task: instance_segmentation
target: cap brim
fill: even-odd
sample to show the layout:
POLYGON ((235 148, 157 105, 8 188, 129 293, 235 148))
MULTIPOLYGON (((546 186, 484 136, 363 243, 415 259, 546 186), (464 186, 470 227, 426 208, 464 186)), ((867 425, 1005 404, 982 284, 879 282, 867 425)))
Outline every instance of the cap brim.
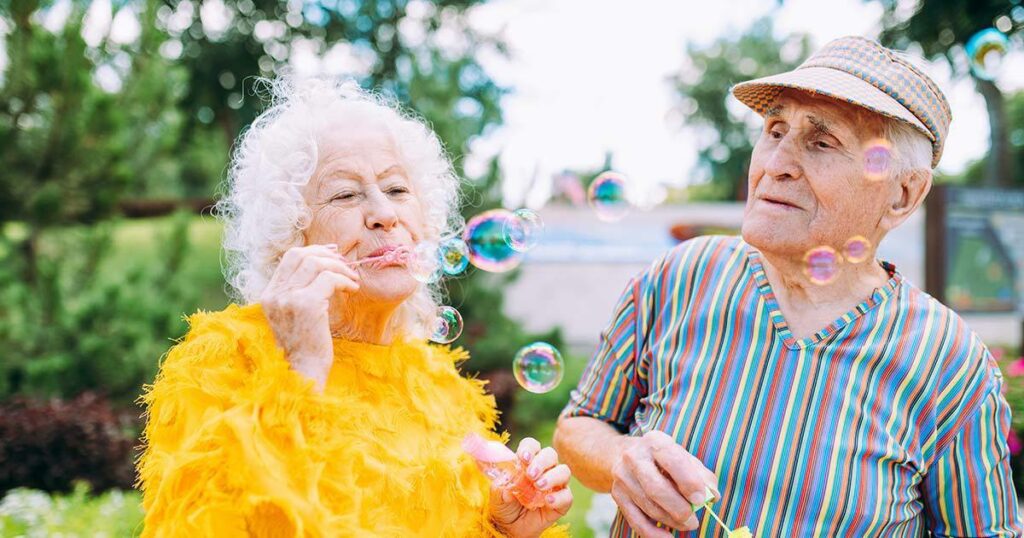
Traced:
POLYGON ((775 101, 783 90, 789 88, 822 95, 862 107, 885 116, 908 123, 926 135, 930 141, 935 142, 935 137, 916 116, 888 94, 854 75, 835 69, 824 67, 807 67, 780 74, 735 84, 731 91, 737 99, 762 116, 775 101))

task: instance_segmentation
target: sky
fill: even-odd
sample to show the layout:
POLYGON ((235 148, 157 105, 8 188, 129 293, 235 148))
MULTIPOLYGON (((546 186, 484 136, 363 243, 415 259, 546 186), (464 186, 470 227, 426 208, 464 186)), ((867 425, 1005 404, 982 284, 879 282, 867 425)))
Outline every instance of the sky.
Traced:
MULTIPOLYGON (((649 0, 641 4, 607 0, 493 0, 471 11, 471 25, 485 32, 501 32, 513 52, 508 60, 489 55, 481 58, 488 72, 500 83, 514 89, 504 100, 505 126, 471 147, 470 172, 494 155, 499 155, 507 179, 504 190, 506 206, 540 206, 551 188, 544 181, 530 182, 534 176, 547 177, 563 169, 593 169, 601 165, 606 150, 614 154, 614 166, 642 190, 659 183, 682 185, 694 180, 697 149, 693 133, 671 122, 668 114, 673 104, 673 92, 667 78, 680 70, 688 41, 706 45, 722 35, 737 35, 759 16, 771 14, 779 37, 794 33, 810 33, 815 48, 843 35, 878 36, 882 11, 878 3, 859 0, 789 0, 780 8, 774 0, 746 0, 693 3, 667 0, 649 0)), ((985 154, 988 144, 988 122, 983 100, 970 80, 953 81, 947 64, 935 61, 924 65, 949 98, 954 118, 939 171, 950 173, 962 170, 968 162, 985 154)), ((1024 54, 1013 52, 1006 57, 997 82, 1005 91, 1024 88, 1024 54)))

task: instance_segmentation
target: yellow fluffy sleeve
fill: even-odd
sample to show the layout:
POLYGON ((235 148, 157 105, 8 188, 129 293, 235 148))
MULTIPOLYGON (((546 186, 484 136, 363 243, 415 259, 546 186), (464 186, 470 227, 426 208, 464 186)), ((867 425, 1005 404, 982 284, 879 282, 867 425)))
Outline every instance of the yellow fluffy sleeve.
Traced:
POLYGON ((169 352, 154 383, 147 387, 142 399, 147 408, 147 423, 143 437, 145 449, 138 463, 145 515, 143 537, 201 536, 329 536, 327 529, 341 527, 317 496, 315 485, 319 470, 303 443, 309 420, 294 420, 315 408, 320 417, 337 404, 314 391, 312 382, 291 370, 271 335, 236 314, 234 305, 224 312, 191 316, 189 335, 169 352))

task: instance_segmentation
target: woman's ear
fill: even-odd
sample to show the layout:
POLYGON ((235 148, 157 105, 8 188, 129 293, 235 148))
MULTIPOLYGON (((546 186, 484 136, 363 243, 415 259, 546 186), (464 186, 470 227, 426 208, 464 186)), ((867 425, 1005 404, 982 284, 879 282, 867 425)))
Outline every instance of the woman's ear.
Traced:
POLYGON ((931 169, 916 169, 902 173, 894 185, 882 218, 881 224, 887 231, 895 228, 904 222, 922 204, 932 185, 933 175, 931 169))

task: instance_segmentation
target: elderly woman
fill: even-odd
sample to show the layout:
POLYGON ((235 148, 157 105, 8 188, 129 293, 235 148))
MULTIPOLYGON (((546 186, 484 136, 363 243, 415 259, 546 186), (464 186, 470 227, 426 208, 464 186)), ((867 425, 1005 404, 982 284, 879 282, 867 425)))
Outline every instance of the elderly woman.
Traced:
POLYGON ((437 310, 438 289, 414 279, 406 255, 415 244, 457 234, 458 182, 436 136, 422 123, 353 85, 314 81, 275 84, 275 103, 240 137, 229 174, 229 190, 223 202, 229 280, 247 304, 190 316, 190 333, 167 354, 156 380, 143 397, 147 407, 146 446, 138 465, 146 515, 143 536, 310 536, 532 537, 565 535, 563 527, 548 528, 571 506, 568 467, 558 464, 556 452, 529 438, 520 443, 517 454, 531 487, 542 492, 541 502, 524 506, 508 488, 494 485, 460 446, 468 433, 495 439, 496 404, 479 381, 460 376, 456 366, 467 353, 425 342, 437 310))
POLYGON ((628 284, 601 344, 561 417, 554 442, 583 484, 611 494, 620 510, 610 536, 697 536, 719 535, 698 507, 710 501, 726 526, 749 526, 756 536, 874 537, 879 536, 1021 536, 1021 519, 1011 476, 1006 438, 1010 416, 999 369, 981 341, 956 314, 905 280, 891 263, 874 259, 877 244, 919 207, 928 192, 951 118, 948 104, 938 86, 904 56, 863 38, 849 37, 831 42, 794 71, 736 85, 732 94, 765 118, 752 154, 742 237, 703 237, 679 245, 628 284))

